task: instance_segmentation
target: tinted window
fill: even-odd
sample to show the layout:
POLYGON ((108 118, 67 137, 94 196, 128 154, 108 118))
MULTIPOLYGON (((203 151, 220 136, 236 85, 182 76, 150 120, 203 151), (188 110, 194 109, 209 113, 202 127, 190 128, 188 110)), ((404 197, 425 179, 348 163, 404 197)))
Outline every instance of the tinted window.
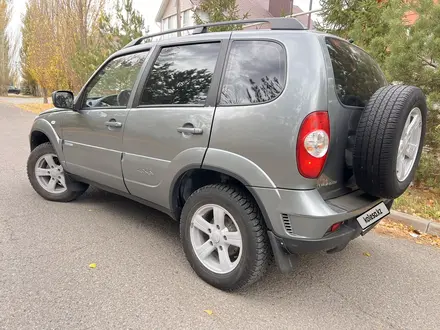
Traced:
POLYGON ((204 104, 208 93, 215 67, 220 48, 220 43, 209 43, 205 44, 199 44, 168 47, 161 50, 160 54, 156 60, 146 84, 144 88, 140 104, 143 105, 168 104, 204 104))
POLYGON ((326 38, 327 47, 331 58, 335 79, 336 91, 339 98, 342 103, 349 106, 357 106, 364 107, 376 90, 388 84, 386 79, 379 67, 370 56, 359 48, 347 42, 338 39, 330 38, 326 38))
POLYGON ((93 79, 86 89, 86 94, 85 107, 96 107, 100 108, 105 107, 126 107, 135 81, 143 63, 149 52, 143 52, 122 56, 114 59, 105 66, 93 79))
POLYGON ((236 104, 240 105, 267 102, 276 98, 282 91, 285 84, 286 56, 283 47, 275 42, 265 41, 234 41, 230 52, 221 94, 221 104, 226 105, 236 104))

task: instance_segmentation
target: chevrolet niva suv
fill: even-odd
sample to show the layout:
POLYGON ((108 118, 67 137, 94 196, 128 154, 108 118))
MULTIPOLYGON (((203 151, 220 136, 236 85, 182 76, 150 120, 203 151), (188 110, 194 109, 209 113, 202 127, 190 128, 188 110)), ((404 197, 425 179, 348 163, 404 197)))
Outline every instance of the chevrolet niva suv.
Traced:
POLYGON ((426 126, 427 106, 422 90, 413 86, 390 85, 374 60, 360 48, 338 37, 304 29, 298 20, 290 19, 261 20, 271 25, 270 29, 208 33, 206 28, 215 24, 196 27, 191 35, 152 42, 144 37, 134 41, 105 61, 75 98, 70 91, 57 91, 52 95, 55 108, 39 115, 33 124, 30 135, 30 154, 27 165, 28 179, 38 194, 51 201, 68 202, 78 197, 91 185, 135 200, 165 212, 180 223, 180 234, 185 254, 194 271, 206 282, 223 290, 236 290, 257 281, 264 273, 272 256, 285 273, 295 267, 298 253, 324 250, 331 253, 343 250, 351 240, 367 232, 389 213, 393 200, 404 192, 412 180, 421 155, 426 126))

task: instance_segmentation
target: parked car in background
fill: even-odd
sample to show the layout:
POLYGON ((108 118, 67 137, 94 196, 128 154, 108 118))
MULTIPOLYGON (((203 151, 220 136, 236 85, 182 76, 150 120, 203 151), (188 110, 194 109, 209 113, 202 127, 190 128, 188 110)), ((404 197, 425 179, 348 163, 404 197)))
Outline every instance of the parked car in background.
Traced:
POLYGON ((18 88, 13 86, 9 86, 8 91, 9 94, 18 94, 16 95, 20 94, 21 90, 18 88))
POLYGON ((389 211, 394 200, 405 191, 413 179, 421 154, 426 127, 427 105, 422 91, 415 86, 390 85, 376 62, 362 49, 336 36, 306 30, 296 19, 262 19, 271 24, 271 30, 234 31, 209 33, 207 27, 224 23, 207 24, 196 28, 192 35, 155 42, 143 42, 151 36, 138 39, 111 56, 88 81, 76 99, 70 91, 59 91, 52 94, 55 108, 39 115, 33 124, 30 136, 30 154, 27 167, 30 182, 38 194, 50 201, 67 202, 80 196, 91 184, 162 210, 180 223, 180 235, 186 257, 196 273, 209 284, 224 290, 236 290, 257 281, 264 273, 273 255, 282 272, 297 267, 296 254, 322 250, 332 253, 343 250, 351 240, 370 231, 389 211))

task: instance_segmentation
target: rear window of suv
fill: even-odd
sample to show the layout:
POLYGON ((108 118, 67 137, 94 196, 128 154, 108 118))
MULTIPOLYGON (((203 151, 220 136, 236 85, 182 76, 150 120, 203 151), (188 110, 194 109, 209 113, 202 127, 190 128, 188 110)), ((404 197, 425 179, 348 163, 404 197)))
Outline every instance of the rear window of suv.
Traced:
POLYGON ((326 39, 327 48, 329 52, 335 77, 336 92, 340 102, 347 106, 351 106, 364 107, 373 94, 380 88, 388 84, 384 75, 375 61, 365 52, 359 48, 349 43, 339 39, 327 37, 326 39))

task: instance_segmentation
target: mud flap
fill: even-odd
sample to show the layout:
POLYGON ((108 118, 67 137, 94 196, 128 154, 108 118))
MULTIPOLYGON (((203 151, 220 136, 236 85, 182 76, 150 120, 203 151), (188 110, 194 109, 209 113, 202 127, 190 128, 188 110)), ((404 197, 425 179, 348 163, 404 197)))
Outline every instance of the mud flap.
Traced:
POLYGON ((282 245, 282 244, 275 236, 271 231, 267 231, 268 235, 271 245, 275 260, 278 266, 282 273, 286 274, 291 272, 295 269, 299 259, 297 255, 288 253, 286 249, 282 245))

